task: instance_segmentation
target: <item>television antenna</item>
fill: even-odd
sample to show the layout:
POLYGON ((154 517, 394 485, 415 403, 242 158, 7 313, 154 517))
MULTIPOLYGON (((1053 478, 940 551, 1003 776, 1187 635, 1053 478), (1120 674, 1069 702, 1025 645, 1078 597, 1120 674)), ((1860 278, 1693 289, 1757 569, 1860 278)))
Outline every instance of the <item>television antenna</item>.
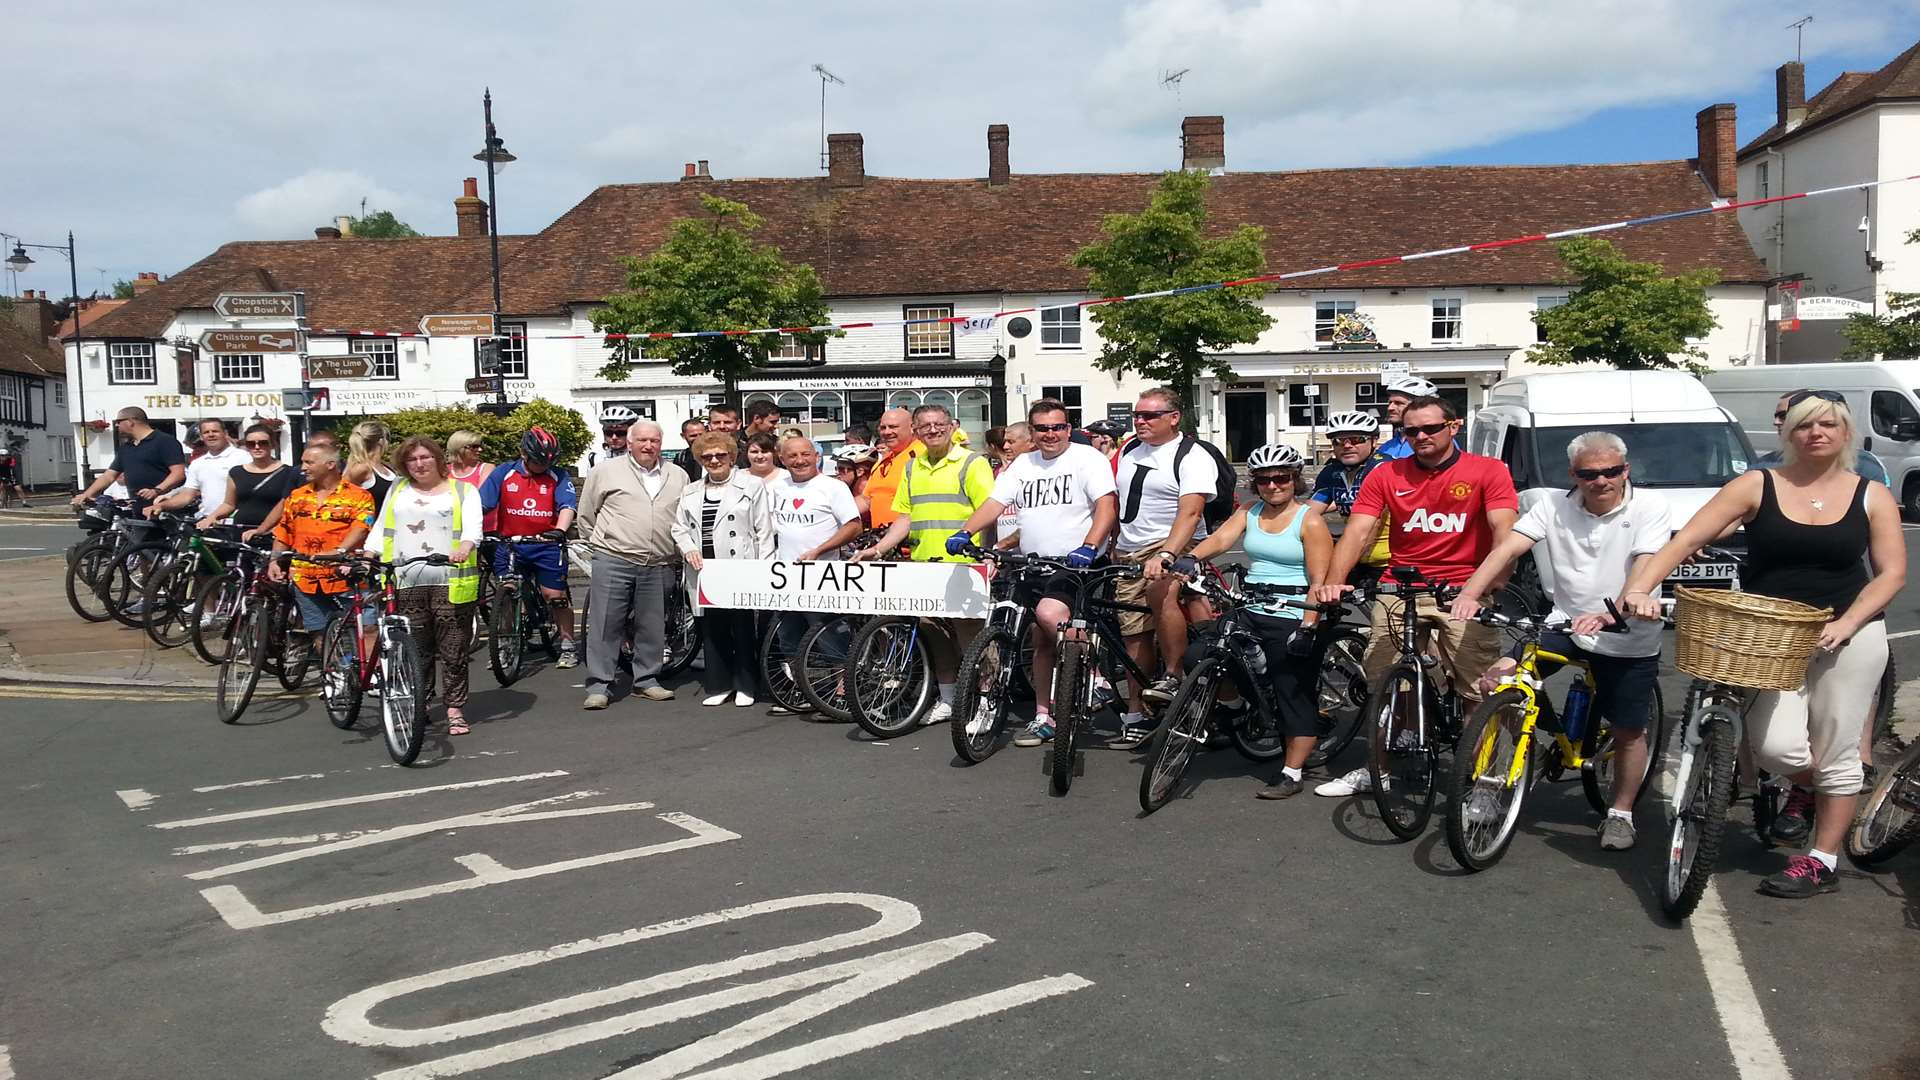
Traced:
POLYGON ((1811 13, 1789 25, 1785 28, 1796 31, 1796 62, 1801 62, 1804 28, 1815 19, 1811 13))
POLYGON ((1181 84, 1184 77, 1190 73, 1191 68, 1183 68, 1177 71, 1163 70, 1162 75, 1159 81, 1163 89, 1169 89, 1175 92, 1177 105, 1181 100, 1181 84))
POLYGON ((845 81, 819 63, 812 64, 810 69, 819 76, 821 85, 820 108, 820 170, 824 172, 828 170, 829 164, 826 131, 826 101, 828 84, 846 85, 845 81))

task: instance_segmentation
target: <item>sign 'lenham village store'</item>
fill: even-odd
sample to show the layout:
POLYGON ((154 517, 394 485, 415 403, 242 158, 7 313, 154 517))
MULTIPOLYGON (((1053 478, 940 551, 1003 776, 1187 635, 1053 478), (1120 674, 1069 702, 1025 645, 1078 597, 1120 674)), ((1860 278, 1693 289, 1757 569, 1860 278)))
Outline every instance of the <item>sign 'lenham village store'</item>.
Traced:
MULTIPOLYGON (((1081 425, 1125 410, 1145 384, 1097 369, 1101 341, 1083 301, 1094 299, 1070 257, 1099 234, 1101 216, 1146 206, 1156 174, 1013 174, 1006 126, 988 128, 984 177, 921 181, 868 175, 860 134, 831 135, 826 176, 720 180, 701 163, 674 181, 602 186, 535 236, 502 236, 499 365, 485 368, 477 343, 494 322, 484 203, 468 188, 454 203, 458 236, 393 239, 346 238, 329 226, 308 240, 231 242, 92 324, 66 346, 70 378, 86 380, 84 428, 96 467, 111 457, 110 433, 88 425, 137 404, 163 428, 183 431, 199 418, 276 421, 290 446, 305 434, 282 392, 302 386, 290 312, 214 307, 221 294, 302 293, 317 428, 350 416, 491 400, 496 376, 511 401, 541 397, 576 409, 592 424, 613 403, 659 420, 676 449, 679 421, 718 400, 719 384, 639 359, 624 383, 601 377, 609 352, 589 320, 604 297, 625 287, 623 258, 653 251, 675 220, 699 216, 704 193, 744 203, 766 222, 756 237, 819 273, 835 322, 876 322, 809 350, 783 343, 769 367, 740 380, 741 397, 775 401, 786 419, 827 440, 897 404, 945 403, 976 437, 1043 396, 1062 399, 1081 425), (991 319, 995 311, 1035 308, 1015 318, 991 319)), ((1477 408, 1492 382, 1523 367, 1537 309, 1562 302, 1570 289, 1551 245, 1532 244, 1306 279, 1314 288, 1270 291, 1263 302, 1274 323, 1256 342, 1229 350, 1234 380, 1202 382, 1192 407, 1201 432, 1238 458, 1265 441, 1307 446, 1331 411, 1383 407, 1380 380, 1401 369, 1433 380, 1462 407, 1477 408), (1360 323, 1373 335, 1363 349, 1336 337, 1336 327, 1360 323)), ((1703 206, 1734 193, 1732 126, 1700 122, 1696 158, 1626 165, 1332 169, 1297 172, 1229 172, 1221 117, 1187 117, 1168 165, 1212 172, 1208 206, 1214 228, 1264 227, 1269 271, 1306 268, 1703 206)), ((1721 277, 1707 298, 1720 326, 1699 343, 1712 367, 1760 361, 1767 337, 1766 272, 1733 217, 1716 213, 1607 234, 1626 254, 1679 271, 1711 266, 1721 277)))

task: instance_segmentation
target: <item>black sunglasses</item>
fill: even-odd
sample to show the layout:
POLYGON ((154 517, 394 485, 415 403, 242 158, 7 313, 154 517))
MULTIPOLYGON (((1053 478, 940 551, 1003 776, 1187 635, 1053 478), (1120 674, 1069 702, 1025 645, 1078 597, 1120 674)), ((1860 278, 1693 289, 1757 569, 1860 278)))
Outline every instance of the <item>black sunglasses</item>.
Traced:
POLYGON ((1066 431, 1070 431, 1073 426, 1069 423, 1043 424, 1031 423, 1030 428, 1037 433, 1052 433, 1066 431))
POLYGON ((244 441, 244 446, 250 448, 266 448, 271 449, 275 443, 269 440, 248 439, 244 441))
POLYGON ((1133 419, 1137 421, 1148 420, 1156 420, 1179 411, 1174 409, 1162 409, 1160 410, 1135 410, 1132 414, 1133 419))
POLYGON ((1592 481, 1603 478, 1612 479, 1623 475, 1627 470, 1627 465, 1623 464, 1602 469, 1573 469, 1575 477, 1583 481, 1592 481))
POLYGON ((1436 436, 1449 429, 1453 426, 1453 422, 1449 421, 1436 424, 1420 425, 1407 425, 1402 430, 1409 435, 1436 436))
POLYGON ((605 437, 617 437, 624 438, 628 436, 629 429, 625 428, 610 428, 602 430, 605 437))
POLYGON ((1251 476, 1251 483, 1255 486, 1262 486, 1296 482, 1296 477, 1290 473, 1279 473, 1277 474, 1255 475, 1251 476))
MULTIPOLYGON (((1802 390, 1788 397, 1786 406, 1790 409, 1811 398, 1815 398, 1837 404, 1845 404, 1845 396, 1838 392, 1826 390, 1802 390)), ((1783 417, 1784 413, 1776 414, 1783 417)))

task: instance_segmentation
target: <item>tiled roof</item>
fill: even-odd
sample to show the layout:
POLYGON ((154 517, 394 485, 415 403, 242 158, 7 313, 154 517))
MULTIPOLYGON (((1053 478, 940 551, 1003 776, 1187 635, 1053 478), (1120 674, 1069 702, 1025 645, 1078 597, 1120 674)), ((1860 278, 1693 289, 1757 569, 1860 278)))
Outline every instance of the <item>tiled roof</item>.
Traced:
MULTIPOLYGON (((475 284, 490 281, 488 244, 486 238, 422 237, 398 239, 247 241, 229 243, 82 329, 84 338, 126 337, 153 338, 162 335, 178 310, 212 307, 217 294, 227 291, 306 291, 310 326, 393 332, 414 332, 422 314, 455 310, 443 305, 475 284)), ((525 241, 525 237, 501 237, 503 260, 525 241)), ((490 310, 490 300, 478 310, 490 310)))
POLYGON ((1745 158, 1787 138, 1795 137, 1851 114, 1876 102, 1900 100, 1920 100, 1920 43, 1916 43, 1876 72, 1845 72, 1806 103, 1806 118, 1789 133, 1778 121, 1739 151, 1738 157, 1745 158))
MULTIPOLYGON (((625 285, 620 257, 644 254, 661 242, 674 219, 700 214, 698 196, 709 193, 748 204, 765 222, 757 237, 818 271, 828 295, 841 297, 1084 290, 1087 275, 1068 264, 1076 249, 1098 238, 1102 215, 1144 207, 1159 174, 1016 174, 1005 187, 989 188, 984 181, 869 178, 859 187, 831 188, 826 178, 722 180, 603 186, 535 237, 503 265, 504 309, 513 314, 560 313, 567 302, 597 300, 625 285)), ((1689 160, 1639 164, 1524 167, 1436 167, 1230 173, 1215 178, 1209 198, 1210 220, 1222 231, 1246 222, 1266 228, 1269 271, 1300 269, 1703 206, 1714 198, 1689 160)), ((1761 282, 1769 277, 1732 215, 1710 215, 1608 234, 1631 257, 1660 262, 1672 272, 1714 266, 1728 282, 1761 282)), ((1316 278, 1303 287, 1526 285, 1557 281, 1563 270, 1550 245, 1539 244, 1316 278)), ((482 311, 491 300, 486 280, 475 280, 457 307, 482 311)))
MULTIPOLYGON (((90 326, 99 319, 130 302, 130 299, 114 299, 100 298, 89 300, 79 311, 80 327, 85 328, 90 326)), ((54 336, 61 339, 71 336, 74 331, 74 317, 70 316, 59 323, 54 336)))
POLYGON ((8 318, 0 315, 0 371, 12 372, 40 376, 60 376, 65 370, 63 352, 45 339, 38 339, 29 331, 8 318))

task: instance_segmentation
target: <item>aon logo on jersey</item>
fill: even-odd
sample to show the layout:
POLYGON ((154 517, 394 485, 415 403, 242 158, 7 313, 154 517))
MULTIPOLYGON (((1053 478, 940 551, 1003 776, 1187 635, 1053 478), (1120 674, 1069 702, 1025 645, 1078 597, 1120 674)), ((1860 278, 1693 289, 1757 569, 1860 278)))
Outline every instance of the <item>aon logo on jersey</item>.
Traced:
POLYGON ((1452 534, 1465 532, 1467 517, 1466 513, 1437 513, 1421 508, 1414 511, 1406 520, 1403 526, 1403 532, 1423 532, 1431 534, 1452 534))

